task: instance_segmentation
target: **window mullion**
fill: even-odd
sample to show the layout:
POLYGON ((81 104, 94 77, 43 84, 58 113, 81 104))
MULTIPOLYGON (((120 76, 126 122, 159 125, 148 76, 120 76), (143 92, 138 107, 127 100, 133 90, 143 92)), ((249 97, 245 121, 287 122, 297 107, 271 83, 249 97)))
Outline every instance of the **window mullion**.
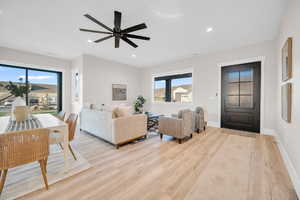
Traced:
MULTIPOLYGON (((28 69, 25 69, 25 84, 27 88, 29 87, 28 78, 28 69)), ((29 101, 28 96, 29 95, 27 91, 25 95, 26 103, 27 107, 29 105, 29 101)))
POLYGON ((167 79, 169 80, 166 80, 166 92, 165 90, 166 94, 166 96, 165 94, 166 98, 166 102, 171 102, 171 79, 167 79))

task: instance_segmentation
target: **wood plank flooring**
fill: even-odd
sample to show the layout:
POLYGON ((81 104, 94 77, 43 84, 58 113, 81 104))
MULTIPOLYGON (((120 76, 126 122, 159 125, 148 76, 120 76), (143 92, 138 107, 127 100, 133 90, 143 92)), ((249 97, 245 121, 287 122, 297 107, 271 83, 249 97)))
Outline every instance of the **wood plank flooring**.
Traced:
POLYGON ((205 134, 194 134, 193 138, 180 145, 169 137, 165 137, 161 142, 159 136, 153 136, 146 140, 124 146, 117 150, 110 145, 94 137, 84 133, 78 135, 73 146, 92 164, 93 168, 50 186, 49 191, 39 190, 21 198, 22 199, 97 199, 110 200, 179 200, 296 200, 297 197, 275 141, 273 137, 237 131, 209 127, 205 134))

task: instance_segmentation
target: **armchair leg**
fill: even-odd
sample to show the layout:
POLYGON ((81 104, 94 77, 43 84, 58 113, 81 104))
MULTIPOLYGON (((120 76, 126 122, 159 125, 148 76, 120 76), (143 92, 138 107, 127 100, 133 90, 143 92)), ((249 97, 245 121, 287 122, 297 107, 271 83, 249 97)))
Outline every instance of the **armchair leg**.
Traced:
POLYGON ((119 145, 117 143, 115 146, 116 149, 119 149, 119 145))
POLYGON ((160 139, 164 138, 163 137, 163 134, 161 132, 160 134, 160 139))
POLYGON ((48 189, 48 183, 46 173, 46 164, 45 160, 39 160, 41 170, 44 181, 45 187, 47 191, 48 189))
POLYGON ((0 176, 1 177, 0 186, 0 197, 3 190, 6 178, 8 170, 9 169, 4 169, 3 172, 2 176, 0 176))
POLYGON ((178 143, 181 144, 182 144, 182 139, 178 139, 178 143))
POLYGON ((194 137, 193 136, 193 134, 190 134, 190 138, 194 137))
POLYGON ((74 159, 74 160, 78 160, 77 159, 74 152, 73 151, 73 150, 70 144, 68 144, 68 147, 70 151, 71 152, 74 159))

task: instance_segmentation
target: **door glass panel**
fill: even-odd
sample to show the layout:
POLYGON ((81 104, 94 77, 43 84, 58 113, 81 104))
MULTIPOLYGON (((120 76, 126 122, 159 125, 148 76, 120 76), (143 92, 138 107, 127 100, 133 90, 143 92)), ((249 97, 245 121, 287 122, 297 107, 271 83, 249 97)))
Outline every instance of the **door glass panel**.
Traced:
POLYGON ((247 108, 252 108, 253 106, 253 96, 240 96, 240 107, 247 108))
POLYGON ((22 96, 25 101, 26 97, 26 92, 25 89, 23 94, 22 89, 20 89, 26 87, 25 80, 26 69, 11 67, 1 66, 0 64, 0 117, 3 116, 10 115, 12 106, 12 103, 15 99, 15 97, 17 91, 18 95, 22 96), (14 87, 20 88, 17 90, 10 90, 14 87))
POLYGON ((229 72, 228 75, 228 82, 238 82, 239 80, 239 72, 238 71, 236 72, 229 72))
POLYGON ((28 96, 29 104, 29 105, 33 111, 33 113, 57 113, 59 99, 58 98, 58 74, 54 72, 48 72, 36 70, 28 70, 28 81, 30 85, 31 89, 31 90, 28 96))
POLYGON ((232 83, 228 84, 228 94, 231 95, 239 95, 239 83, 232 83))
POLYGON ((240 81, 253 81, 253 70, 251 69, 247 69, 249 70, 244 70, 240 71, 240 81))
POLYGON ((227 96, 227 105, 230 106, 239 106, 239 96, 227 96))
POLYGON ((240 85, 240 94, 243 95, 252 95, 253 91, 253 82, 241 82, 240 85))

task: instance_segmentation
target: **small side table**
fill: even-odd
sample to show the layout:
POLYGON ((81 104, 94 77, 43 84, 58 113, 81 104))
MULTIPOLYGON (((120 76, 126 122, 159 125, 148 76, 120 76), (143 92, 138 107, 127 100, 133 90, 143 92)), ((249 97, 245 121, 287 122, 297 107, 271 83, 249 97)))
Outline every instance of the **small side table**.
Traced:
POLYGON ((147 116, 147 128, 148 130, 153 129, 155 130, 158 129, 159 119, 159 117, 163 116, 165 115, 163 115, 148 113, 147 116))

